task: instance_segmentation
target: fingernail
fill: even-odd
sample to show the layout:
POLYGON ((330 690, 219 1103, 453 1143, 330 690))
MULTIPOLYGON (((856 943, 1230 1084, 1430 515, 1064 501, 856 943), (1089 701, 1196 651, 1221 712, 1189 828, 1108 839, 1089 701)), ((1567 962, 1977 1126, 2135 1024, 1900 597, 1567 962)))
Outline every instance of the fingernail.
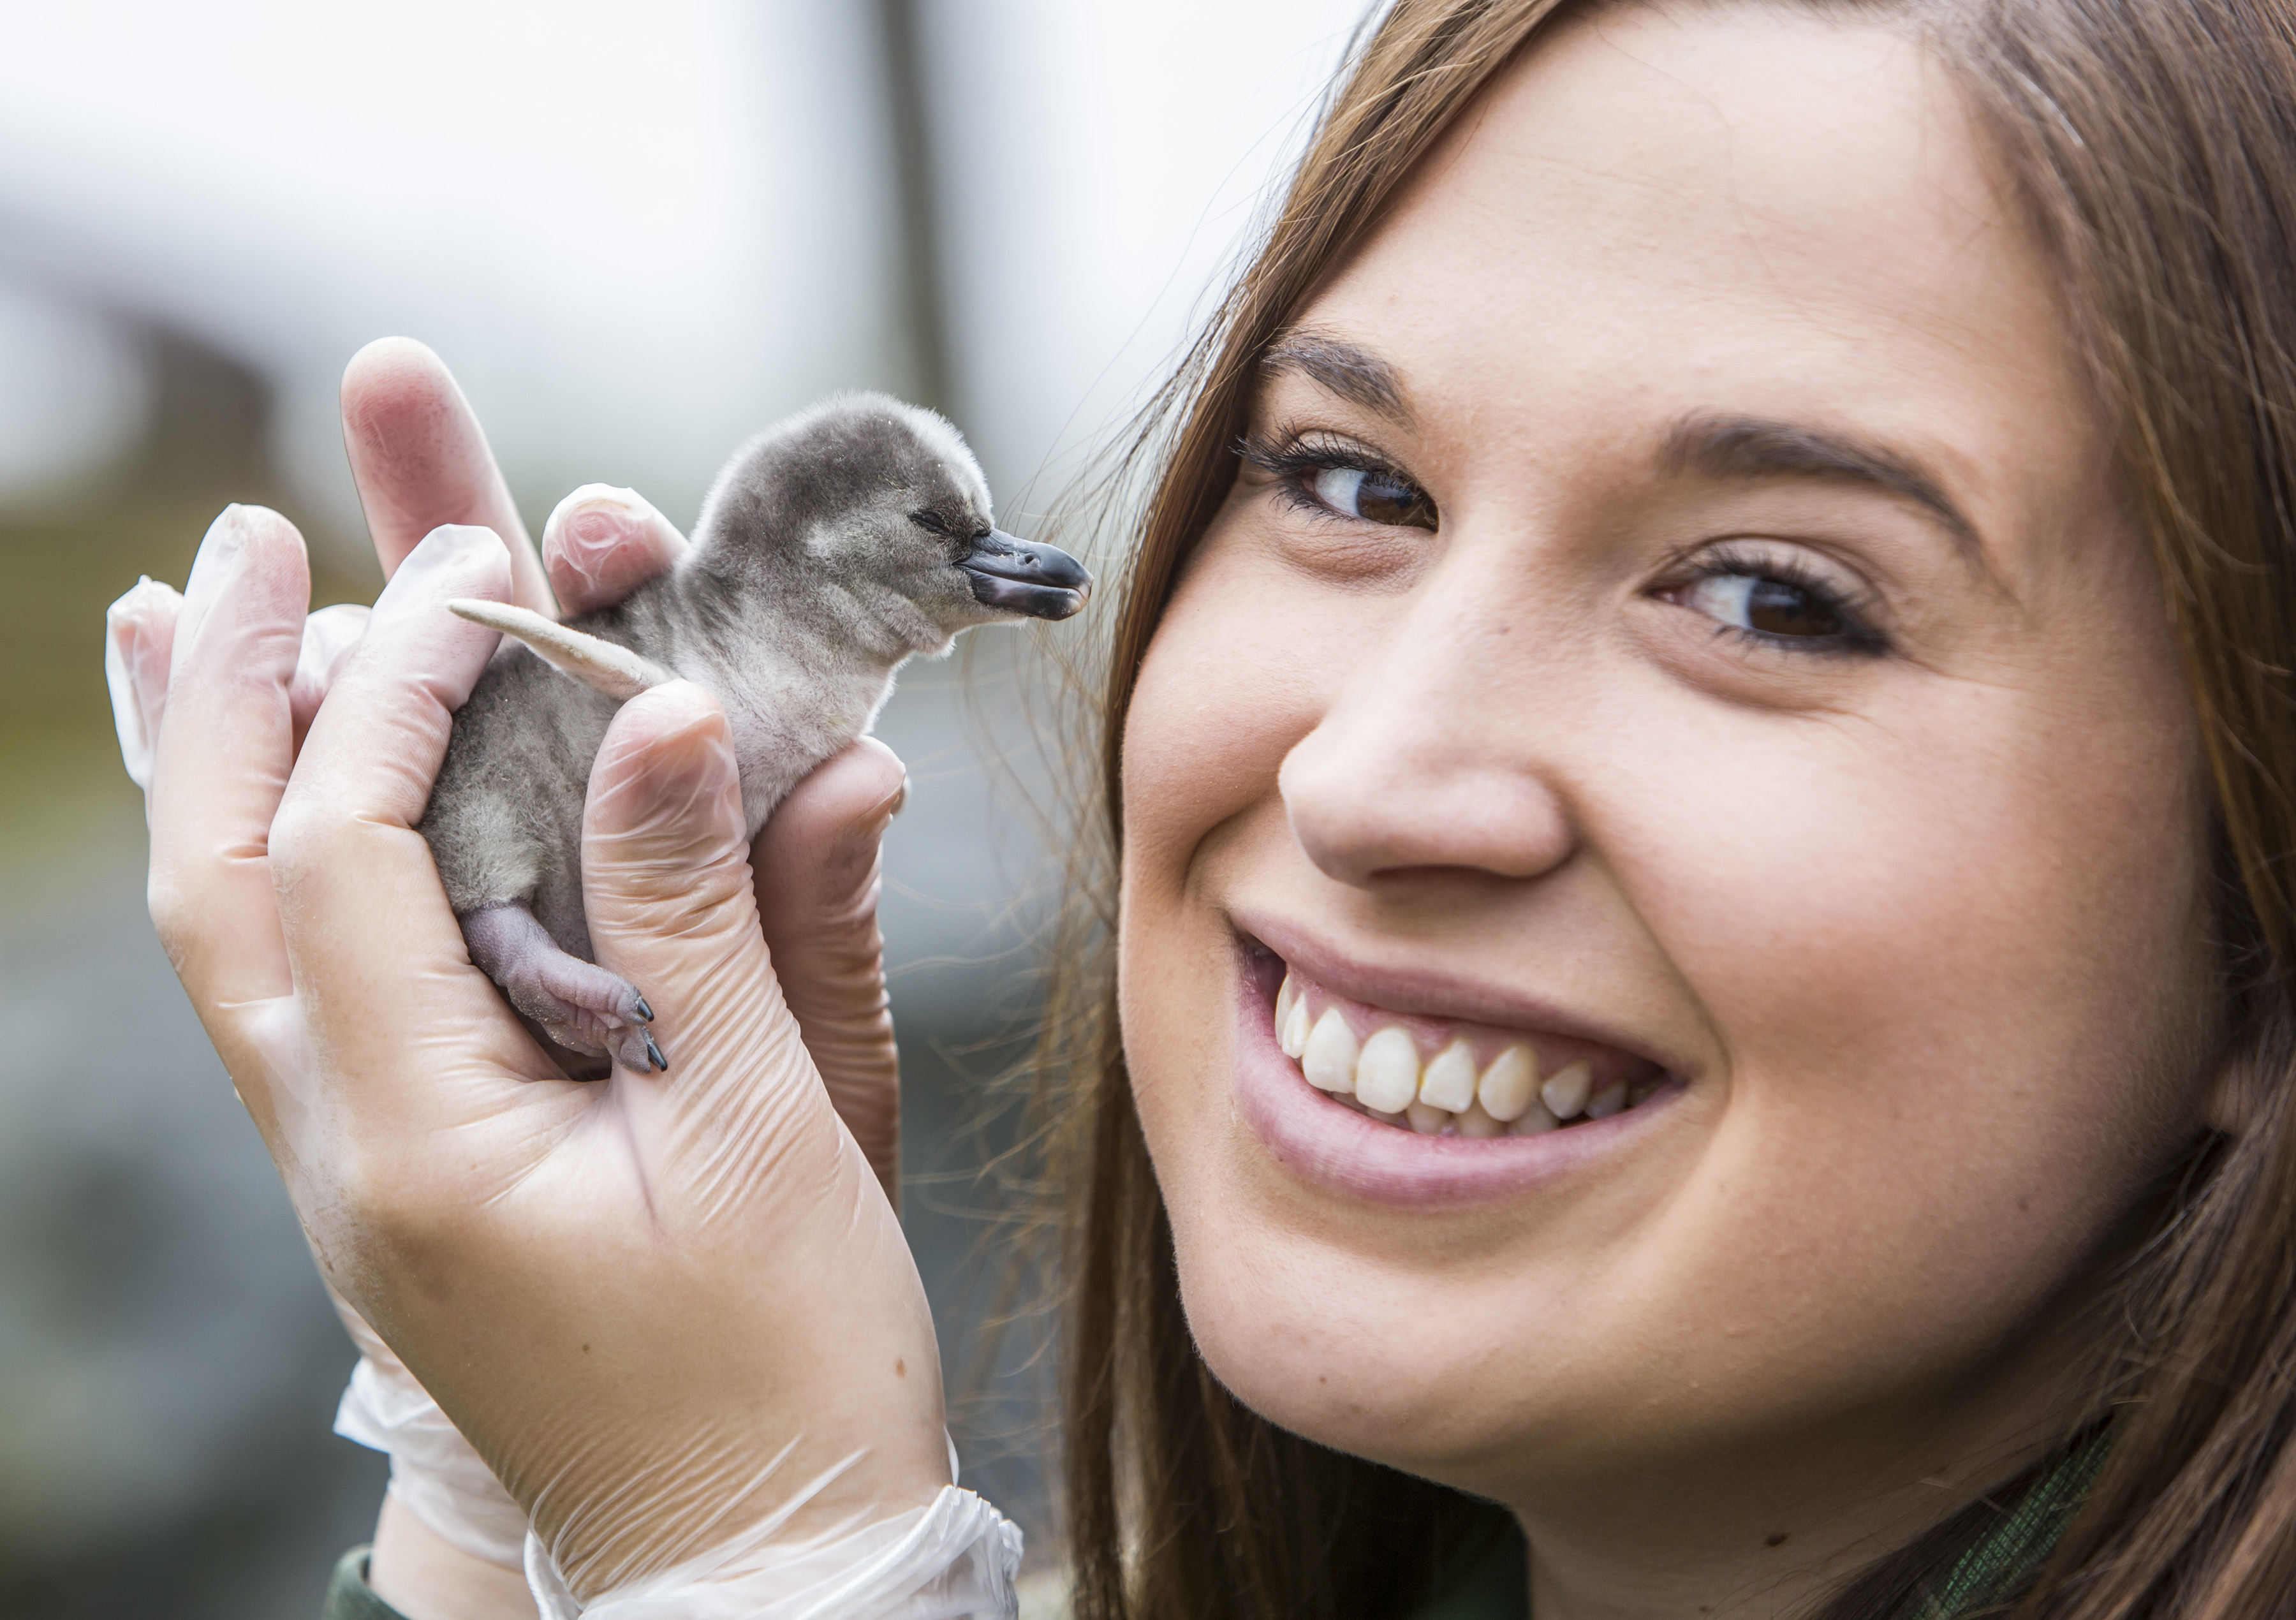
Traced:
POLYGON ((369 632, 438 606, 449 597, 485 593, 473 587, 473 579, 488 563, 497 561, 502 586, 508 585, 509 553, 493 530, 480 526, 447 525, 432 530, 402 561, 372 610, 369 632))
POLYGON ((648 521, 663 521, 634 489, 594 484, 583 486, 567 495, 553 512, 544 529, 545 550, 554 555, 556 566, 571 573, 585 591, 595 591, 603 585, 605 566, 648 521))
POLYGON ((165 700, 171 642, 183 601, 173 589, 143 576, 136 585, 112 603, 106 612, 105 673, 123 763, 132 781, 147 789, 165 700))
POLYGON ((211 523, 198 549, 187 583, 185 595, 211 594, 227 578, 228 569, 243 553, 246 540, 242 505, 234 503, 227 505, 211 523))
POLYGON ((655 1015, 646 999, 640 994, 636 998, 636 1014, 641 1021, 648 1023, 652 1021, 655 1015))
POLYGON ((634 488, 594 483, 579 487, 562 499, 552 515, 554 519, 571 514, 578 509, 613 510, 634 514, 644 513, 649 507, 634 488))
POLYGON ((235 503, 226 507, 215 519, 201 542, 184 593, 184 605, 178 618, 176 648, 178 658, 196 642, 209 610, 220 595, 234 584, 243 569, 247 539, 241 506, 235 503))
POLYGON ((659 1072, 667 1073, 669 1067, 650 1029, 644 1032, 643 1036, 649 1058, 654 1068, 659 1072))
POLYGON ((644 518, 651 509, 633 489, 588 484, 570 493, 555 507, 544 528, 545 540, 554 539, 571 560, 586 560, 590 553, 612 547, 644 518))

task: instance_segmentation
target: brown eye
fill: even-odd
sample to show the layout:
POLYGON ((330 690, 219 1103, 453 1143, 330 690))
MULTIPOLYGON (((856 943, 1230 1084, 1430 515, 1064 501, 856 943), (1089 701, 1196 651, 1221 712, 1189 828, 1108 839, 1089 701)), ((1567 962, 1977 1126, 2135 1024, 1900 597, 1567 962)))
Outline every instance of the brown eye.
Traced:
POLYGON ((1783 641, 1840 642, 1858 637, 1864 633, 1839 601, 1817 586, 1750 572, 1717 573, 1697 580, 1680 592, 1680 603, 1732 627, 1783 641))
POLYGON ((1320 502, 1344 516, 1382 525, 1416 527, 1431 530, 1437 526, 1434 506, 1417 487, 1390 473, 1359 467, 1343 466, 1314 469, 1306 476, 1306 487, 1320 502))
POLYGON ((1841 634, 1846 627, 1842 616, 1833 604, 1819 600, 1800 587, 1775 581, 1759 581, 1747 595, 1747 618, 1751 627, 1762 633, 1790 637, 1829 637, 1841 634))

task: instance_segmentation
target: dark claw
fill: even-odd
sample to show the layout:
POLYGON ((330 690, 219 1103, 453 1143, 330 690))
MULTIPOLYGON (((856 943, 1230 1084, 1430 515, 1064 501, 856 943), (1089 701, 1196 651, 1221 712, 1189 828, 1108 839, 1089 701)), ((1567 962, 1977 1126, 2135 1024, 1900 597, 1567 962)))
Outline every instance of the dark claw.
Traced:
POLYGON ((654 1069, 666 1074, 669 1067, 651 1031, 642 1032, 646 1051, 654 1069))
POLYGON ((655 1016, 650 1005, 642 994, 638 994, 636 998, 636 1014, 642 1022, 651 1023, 655 1016))

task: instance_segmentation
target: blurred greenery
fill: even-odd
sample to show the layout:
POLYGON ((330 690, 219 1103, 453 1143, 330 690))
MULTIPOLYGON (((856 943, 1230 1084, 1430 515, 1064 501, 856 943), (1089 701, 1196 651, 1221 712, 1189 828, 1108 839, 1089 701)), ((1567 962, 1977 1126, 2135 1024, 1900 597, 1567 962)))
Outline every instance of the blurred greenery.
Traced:
POLYGON ((141 450, 98 487, 51 496, 37 506, 0 511, 0 689, 11 695, 0 710, 0 871, 78 843, 94 818, 134 804, 132 789, 124 795, 101 664, 102 610, 143 574, 182 586, 201 536, 218 511, 234 500, 275 505, 302 524, 314 557, 314 601, 371 600, 381 582, 371 562, 358 567, 359 548, 299 511, 266 464, 268 395, 258 376, 217 353, 160 330, 146 333, 156 382, 154 406, 141 450))

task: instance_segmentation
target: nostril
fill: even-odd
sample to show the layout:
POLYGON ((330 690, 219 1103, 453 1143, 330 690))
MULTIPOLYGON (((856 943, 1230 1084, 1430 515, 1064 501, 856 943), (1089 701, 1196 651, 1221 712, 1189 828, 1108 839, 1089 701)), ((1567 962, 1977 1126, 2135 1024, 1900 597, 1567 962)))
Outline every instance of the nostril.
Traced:
POLYGON ((1292 833, 1302 852, 1324 875, 1355 887, 1384 888, 1456 881, 1464 873, 1515 880, 1537 877, 1563 863, 1575 846, 1576 834, 1560 798, 1533 772, 1479 758, 1463 746, 1456 752, 1397 747, 1374 735, 1341 735, 1326 725, 1297 745, 1279 773, 1278 784, 1292 833))

